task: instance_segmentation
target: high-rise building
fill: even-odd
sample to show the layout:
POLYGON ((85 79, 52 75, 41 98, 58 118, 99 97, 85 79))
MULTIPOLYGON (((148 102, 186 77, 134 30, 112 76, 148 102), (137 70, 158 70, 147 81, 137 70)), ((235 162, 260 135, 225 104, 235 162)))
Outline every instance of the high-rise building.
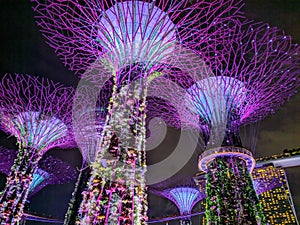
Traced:
POLYGON ((289 167, 296 166, 300 165, 299 157, 300 159, 300 148, 297 149, 283 150, 283 154, 275 155, 268 157, 257 159, 257 165, 252 175, 254 180, 268 179, 272 178, 277 181, 276 185, 274 181, 273 183, 274 184, 273 188, 267 191, 261 193, 259 196, 262 206, 264 214, 268 223, 273 225, 290 225, 299 224, 293 202, 292 198, 292 194, 290 191, 287 177, 284 168, 289 167))
POLYGON ((273 189, 263 192, 259 196, 262 207, 263 212, 265 216, 266 222, 271 225, 293 225, 297 224, 296 219, 295 210, 293 205, 292 198, 289 188, 287 179, 286 174, 283 168, 276 168, 271 164, 267 164, 260 167, 256 168, 252 174, 252 176, 255 180, 268 179, 276 178, 277 183, 273 189))

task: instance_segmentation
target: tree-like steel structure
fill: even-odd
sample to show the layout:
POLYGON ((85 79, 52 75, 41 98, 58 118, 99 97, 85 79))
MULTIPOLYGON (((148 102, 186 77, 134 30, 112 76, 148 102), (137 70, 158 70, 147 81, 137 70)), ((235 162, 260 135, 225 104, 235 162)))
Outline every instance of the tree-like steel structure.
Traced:
MULTIPOLYGON (((71 182, 75 180, 77 176, 76 169, 71 166, 65 162, 55 157, 49 155, 41 159, 38 164, 38 168, 35 172, 33 176, 32 182, 30 183, 29 192, 29 199, 42 189, 48 185, 59 184, 63 184, 71 182)), ((14 161, 17 156, 17 152, 13 150, 7 149, 3 147, 0 147, 0 154, 1 158, 0 167, 0 172, 8 176, 14 163, 14 161)))
POLYGON ((101 138, 88 189, 84 194, 78 224, 144 224, 147 218, 146 214, 145 173, 146 168, 145 155, 145 108, 148 80, 153 79, 161 75, 156 67, 160 64, 167 63, 177 45, 183 47, 208 49, 211 45, 215 46, 218 42, 220 49, 225 38, 229 37, 240 4, 230 0, 222 1, 200 1, 193 3, 187 0, 181 1, 111 1, 97 0, 80 2, 76 1, 61 2, 49 1, 45 3, 35 0, 34 10, 39 13, 37 20, 40 27, 50 46, 54 48, 59 56, 70 69, 80 74, 91 68, 89 72, 97 76, 93 79, 99 84, 113 78, 113 92, 108 111, 108 115, 101 138), (101 68, 100 72, 95 73, 97 66, 101 68))
MULTIPOLYGON (((251 152, 243 147, 239 135, 240 126, 259 121, 269 114, 274 112, 284 101, 294 94, 299 86, 299 48, 296 44, 292 44, 291 37, 287 36, 276 28, 272 28, 266 24, 244 21, 243 25, 237 31, 236 40, 228 44, 229 54, 216 60, 212 57, 208 64, 209 70, 203 71, 208 74, 204 79, 191 82, 189 78, 176 81, 187 90, 186 103, 187 108, 181 107, 182 113, 186 117, 180 119, 173 106, 166 102, 156 105, 159 109, 158 114, 163 113, 167 123, 173 126, 198 127, 202 132, 207 149, 199 156, 199 169, 207 173, 207 183, 206 190, 207 194, 206 213, 208 224, 264 224, 258 199, 255 193, 250 174, 256 164, 251 152), (191 113, 196 113, 200 120, 189 120, 191 113)), ((184 102, 177 99, 171 102, 184 102)), ((166 89, 173 89, 165 85, 166 89)))
POLYGON ((215 76, 198 82, 189 88, 188 92, 196 111, 209 127, 206 131, 207 143, 208 149, 199 156, 199 168, 207 173, 207 182, 206 191, 207 195, 206 208, 206 216, 209 223, 217 221, 222 224, 226 223, 243 224, 265 224, 259 202, 254 190, 250 174, 254 167, 255 162, 250 151, 243 148, 238 132, 241 125, 260 120, 280 106, 285 100, 294 94, 299 85, 298 73, 299 69, 299 48, 291 43, 291 38, 285 35, 276 28, 272 28, 265 24, 258 23, 242 26, 242 36, 231 48, 231 55, 220 62, 213 62, 211 67, 215 69, 215 76))
POLYGON ((192 224, 191 219, 191 215, 193 207, 200 201, 204 199, 205 197, 205 192, 199 190, 194 183, 194 182, 189 181, 184 184, 178 184, 174 186, 170 187, 155 189, 151 190, 151 192, 155 194, 163 197, 168 199, 174 203, 177 207, 179 210, 181 216, 185 216, 186 217, 182 217, 180 224, 185 224, 189 225, 192 224))
POLYGON ((72 98, 74 94, 74 89, 64 87, 47 79, 29 76, 28 75, 6 74, 0 83, 0 91, 1 129, 11 135, 15 136, 18 142, 18 154, 7 180, 5 188, 0 198, 0 214, 1 224, 18 224, 23 213, 23 208, 30 189, 30 184, 38 167, 38 163, 45 152, 51 148, 56 147, 73 147, 75 144, 71 128, 71 118, 72 98))

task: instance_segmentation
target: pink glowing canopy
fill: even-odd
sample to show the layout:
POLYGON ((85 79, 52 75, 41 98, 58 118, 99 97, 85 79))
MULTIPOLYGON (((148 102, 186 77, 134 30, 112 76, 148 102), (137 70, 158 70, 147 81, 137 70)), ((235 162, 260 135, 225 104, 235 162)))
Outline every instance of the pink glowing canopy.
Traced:
POLYGON ((74 94, 73 88, 64 87, 45 78, 41 78, 27 75, 11 74, 6 74, 2 79, 0 83, 0 101, 1 123, 1 129, 10 134, 15 136, 22 147, 27 147, 46 151, 47 149, 59 146, 75 146, 74 140, 71 127, 71 118, 72 98, 74 94))
POLYGON ((227 42, 234 34, 235 28, 239 23, 237 19, 242 16, 239 10, 241 6, 240 1, 228 0, 215 0, 211 1, 205 0, 193 2, 186 0, 164 1, 131 0, 127 1, 123 0, 116 2, 112 0, 86 0, 78 2, 74 0, 66 1, 48 1, 44 2, 33 0, 33 9, 37 12, 36 19, 39 26, 48 43, 62 60, 64 64, 77 73, 81 74, 95 62, 105 54, 109 54, 112 62, 116 68, 120 68, 123 64, 150 61, 162 61, 172 50, 175 44, 195 49, 222 49, 223 43, 227 42))
MULTIPOLYGON (((193 127, 201 125, 203 129, 207 126, 222 126, 226 129, 229 128, 233 130, 241 125, 252 123, 260 120, 276 110, 287 100, 296 93, 300 84, 299 73, 300 67, 299 46, 292 43, 291 37, 286 35, 278 29, 263 23, 255 23, 247 21, 242 21, 242 25, 237 30, 232 42, 227 43, 228 52, 221 57, 210 57, 205 63, 209 70, 204 70, 200 66, 196 67, 204 73, 201 80, 194 71, 194 67, 184 72, 189 76, 174 77, 170 68, 162 69, 163 76, 172 78, 174 82, 187 91, 186 95, 179 99, 177 95, 169 95, 169 99, 162 101, 150 100, 156 104, 148 105, 149 111, 156 112, 156 116, 162 115, 167 121, 167 123, 176 127, 187 127, 183 125, 186 124, 193 127), (200 117, 198 121, 181 118, 174 108, 180 108, 182 114, 189 118, 192 111, 200 117), (187 107, 179 107, 175 102, 183 103, 184 101, 187 107)), ((169 93, 172 88, 173 84, 165 84, 165 88, 169 93)))

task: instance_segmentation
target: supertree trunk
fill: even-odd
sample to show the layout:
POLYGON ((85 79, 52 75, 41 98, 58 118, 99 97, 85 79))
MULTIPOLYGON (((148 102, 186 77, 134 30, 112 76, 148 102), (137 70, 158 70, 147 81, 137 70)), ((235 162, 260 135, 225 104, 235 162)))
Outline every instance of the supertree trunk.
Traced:
POLYGON ((218 156, 208 164, 209 169, 206 175, 207 180, 206 187, 206 216, 207 224, 235 224, 240 225, 249 224, 258 225, 265 224, 260 203, 253 186, 252 180, 245 161, 239 157, 235 156, 218 156))
POLYGON ((88 190, 83 193, 83 201, 79 213, 77 224, 109 224, 113 225, 120 224, 145 224, 147 209, 145 187, 145 178, 144 174, 146 170, 145 153, 145 111, 146 89, 146 79, 140 78, 128 85, 124 86, 119 90, 115 90, 111 102, 108 119, 102 135, 96 162, 92 164, 92 174, 88 186, 88 190))
POLYGON ((65 216, 64 224, 67 225, 71 225, 76 223, 76 220, 81 201, 82 201, 82 193, 87 187, 87 183, 89 179, 91 172, 91 170, 89 166, 88 167, 84 161, 83 164, 77 179, 77 181, 75 185, 75 188, 72 194, 72 198, 71 198, 67 212, 65 216), (86 166, 87 166, 87 168, 83 168, 86 166))
POLYGON ((18 156, 15 160, 10 174, 7 180, 7 184, 0 198, 0 213, 1 225, 9 225, 20 224, 21 219, 25 202, 29 193, 29 189, 31 182, 33 178, 34 171, 37 169, 39 160, 41 159, 41 155, 34 149, 25 148, 21 148, 19 151, 18 156))

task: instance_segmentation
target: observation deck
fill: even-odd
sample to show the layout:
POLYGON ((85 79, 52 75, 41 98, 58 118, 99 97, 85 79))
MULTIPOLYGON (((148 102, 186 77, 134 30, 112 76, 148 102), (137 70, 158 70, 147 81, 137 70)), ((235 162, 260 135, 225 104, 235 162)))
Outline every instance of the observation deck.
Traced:
POLYGON ((245 161, 250 173, 252 172, 255 166, 255 160, 253 157, 251 152, 243 148, 237 147, 225 146, 227 147, 221 147, 212 149, 205 151, 199 156, 198 167, 201 171, 207 172, 209 170, 208 167, 211 162, 215 159, 219 157, 233 157, 238 158, 244 161, 245 161))

